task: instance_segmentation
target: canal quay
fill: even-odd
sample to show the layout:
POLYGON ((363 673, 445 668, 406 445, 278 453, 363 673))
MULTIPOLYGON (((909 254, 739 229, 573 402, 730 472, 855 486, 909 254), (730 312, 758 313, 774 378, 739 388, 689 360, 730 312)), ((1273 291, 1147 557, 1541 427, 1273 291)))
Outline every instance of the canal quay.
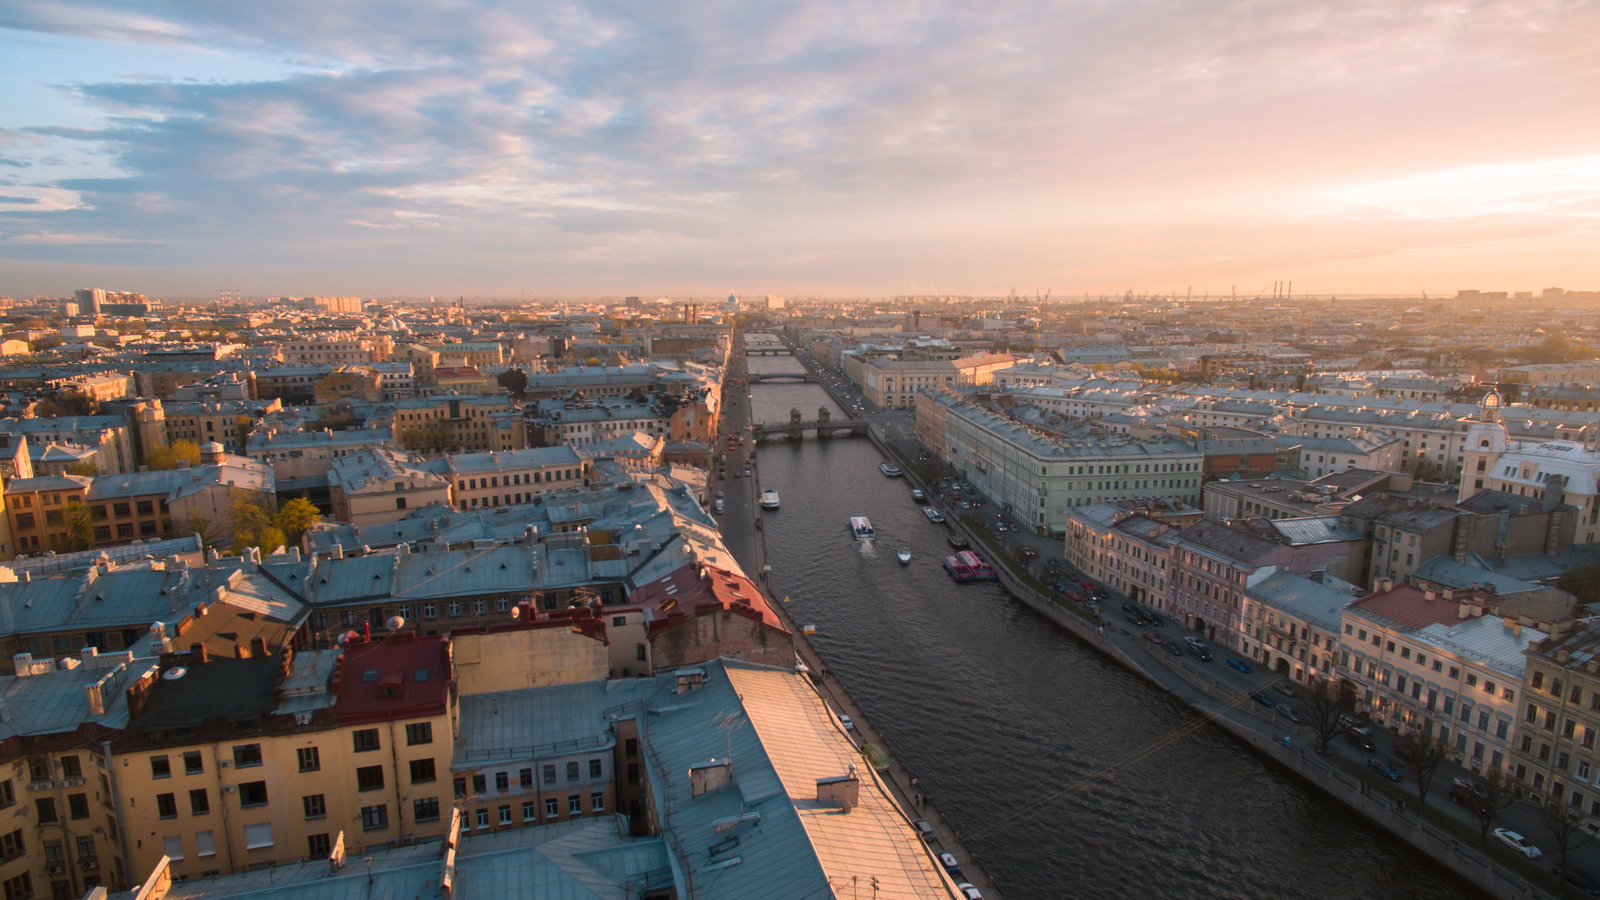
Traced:
MULTIPOLYGON (((724 528, 730 547, 754 573, 770 565, 766 584, 791 622, 815 626, 808 643, 837 682, 845 711, 861 717, 894 758, 893 773, 917 777, 931 809, 915 811, 941 827, 994 885, 984 894, 1014 900, 1057 898, 1319 897, 1456 899, 1477 894, 1467 882, 1378 828, 1174 696, 1016 599, 997 583, 956 584, 943 573, 947 529, 930 523, 910 496, 910 484, 878 472, 884 457, 873 442, 859 437, 818 440, 809 435, 803 441, 761 444, 750 477, 718 482, 731 499, 724 528), (756 486, 780 492, 782 508, 761 513, 761 531, 752 528, 756 486), (856 514, 871 518, 879 537, 868 544, 852 540, 845 523, 856 514), (894 554, 909 549, 913 560, 903 567, 894 554)), ((848 411, 818 383, 762 382, 738 396, 757 421, 787 421, 793 408, 812 418, 821 405, 843 418, 848 411)), ((754 371, 804 370, 798 359, 779 355, 749 358, 754 371)))

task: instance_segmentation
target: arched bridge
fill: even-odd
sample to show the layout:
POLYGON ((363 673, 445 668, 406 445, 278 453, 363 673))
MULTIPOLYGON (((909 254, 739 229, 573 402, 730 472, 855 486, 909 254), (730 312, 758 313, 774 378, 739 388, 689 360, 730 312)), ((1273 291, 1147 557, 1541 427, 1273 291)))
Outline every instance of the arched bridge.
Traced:
POLYGON ((804 382, 815 383, 820 380, 813 374, 809 372, 803 373, 770 373, 766 374, 756 373, 750 373, 747 380, 752 384, 764 382, 781 382, 785 381, 797 383, 804 382))
POLYGON ((835 421, 826 406, 818 409, 818 420, 802 420, 797 409, 791 411, 791 417, 789 423, 767 423, 752 426, 752 439, 757 442, 785 436, 792 440, 802 440, 806 431, 814 431, 820 440, 842 435, 865 435, 869 426, 867 421, 850 419, 835 421))

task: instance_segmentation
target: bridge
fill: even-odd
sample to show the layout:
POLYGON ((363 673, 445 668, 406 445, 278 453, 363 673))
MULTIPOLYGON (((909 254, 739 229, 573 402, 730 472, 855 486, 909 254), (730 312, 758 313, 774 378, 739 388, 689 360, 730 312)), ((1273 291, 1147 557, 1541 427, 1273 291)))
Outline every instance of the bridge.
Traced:
POLYGON ((788 348, 781 345, 767 344, 746 345, 745 352, 746 356, 792 356, 792 352, 788 348))
POLYGON ((752 425, 752 439, 756 442, 782 437, 797 441, 802 440, 806 431, 815 431, 818 439, 827 439, 841 435, 866 435, 870 424, 864 420, 846 420, 836 423, 831 420, 831 415, 827 407, 820 407, 817 420, 802 420, 798 409, 791 410, 790 421, 785 424, 775 423, 752 425))
POLYGON ((747 377, 750 384, 765 382, 776 382, 785 381, 798 383, 803 382, 815 383, 819 382, 819 377, 809 372, 803 373, 771 373, 767 374, 751 373, 747 377))

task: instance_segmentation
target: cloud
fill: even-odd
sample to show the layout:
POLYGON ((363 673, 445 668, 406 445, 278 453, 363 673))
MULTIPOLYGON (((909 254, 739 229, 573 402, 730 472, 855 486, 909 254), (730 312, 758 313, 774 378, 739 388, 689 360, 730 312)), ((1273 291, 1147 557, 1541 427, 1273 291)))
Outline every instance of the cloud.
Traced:
MULTIPOLYGON (((938 281, 953 290, 1005 289, 1017 281, 1060 278, 1090 287, 1193 264, 1182 229, 1212 229, 1219 215, 1247 223, 1234 244, 1201 256, 1251 260, 1248 265, 1318 264, 1284 240, 1282 223, 1321 218, 1331 197, 1360 211, 1526 217, 1576 210, 1587 195, 1554 176, 1518 175, 1532 186, 1472 204, 1439 199, 1471 183, 1436 174, 1508 166, 1507 160, 1579 160, 1600 147, 1600 125, 1571 111, 1596 106, 1599 67, 1578 12, 1558 0, 1458 5, 1425 2, 1003 3, 970 6, 942 1, 652 5, 610 3, 509 8, 486 2, 294 2, 261 5, 166 1, 136 10, 114 3, 17 3, 0 13, 0 27, 133 46, 180 46, 218 55, 290 61, 297 73, 253 82, 162 76, 81 82, 65 70, 54 80, 73 99, 98 111, 94 127, 40 126, 0 137, 9 166, 42 171, 43 156, 67 146, 83 171, 32 182, 53 232, 121 236, 138 244, 124 258, 174 267, 231 259, 266 276, 288 264, 320 271, 341 265, 387 289, 468 277, 486 289, 534 276, 543 284, 577 287, 764 277, 850 289, 938 281)), ((1426 240, 1380 229, 1386 241, 1426 240)))

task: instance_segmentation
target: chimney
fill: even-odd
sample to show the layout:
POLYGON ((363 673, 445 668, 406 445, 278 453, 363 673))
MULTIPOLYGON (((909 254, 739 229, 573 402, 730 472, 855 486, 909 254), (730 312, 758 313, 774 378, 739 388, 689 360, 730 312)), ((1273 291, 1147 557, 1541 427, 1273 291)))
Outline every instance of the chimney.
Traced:
POLYGON ((704 764, 690 767, 689 774, 691 785, 691 797, 697 797, 731 783, 731 759, 713 759, 704 764))
POLYGON ((1441 590, 1441 595, 1444 600, 1453 601, 1455 598, 1455 589, 1451 588, 1446 588, 1441 590))
POLYGON ((208 660, 208 651, 203 643, 198 642, 190 644, 190 666, 202 666, 207 664, 208 660))
POLYGON ((270 655, 265 637, 258 636, 251 639, 251 655, 258 658, 265 657, 270 655))
POLYGON ((16 653, 13 658, 15 674, 18 677, 29 677, 32 673, 32 657, 31 653, 16 653))
POLYGON ((1425 602, 1431 602, 1437 599, 1438 595, 1433 589, 1425 589, 1423 593, 1425 602))
POLYGON ((93 670, 96 666, 96 661, 99 654, 98 648, 93 646, 86 646, 80 649, 80 656, 83 666, 88 670, 93 670))
POLYGON ((856 765, 851 763, 847 775, 816 779, 816 799, 818 803, 842 807, 846 812, 859 805, 859 780, 856 770, 856 765))

